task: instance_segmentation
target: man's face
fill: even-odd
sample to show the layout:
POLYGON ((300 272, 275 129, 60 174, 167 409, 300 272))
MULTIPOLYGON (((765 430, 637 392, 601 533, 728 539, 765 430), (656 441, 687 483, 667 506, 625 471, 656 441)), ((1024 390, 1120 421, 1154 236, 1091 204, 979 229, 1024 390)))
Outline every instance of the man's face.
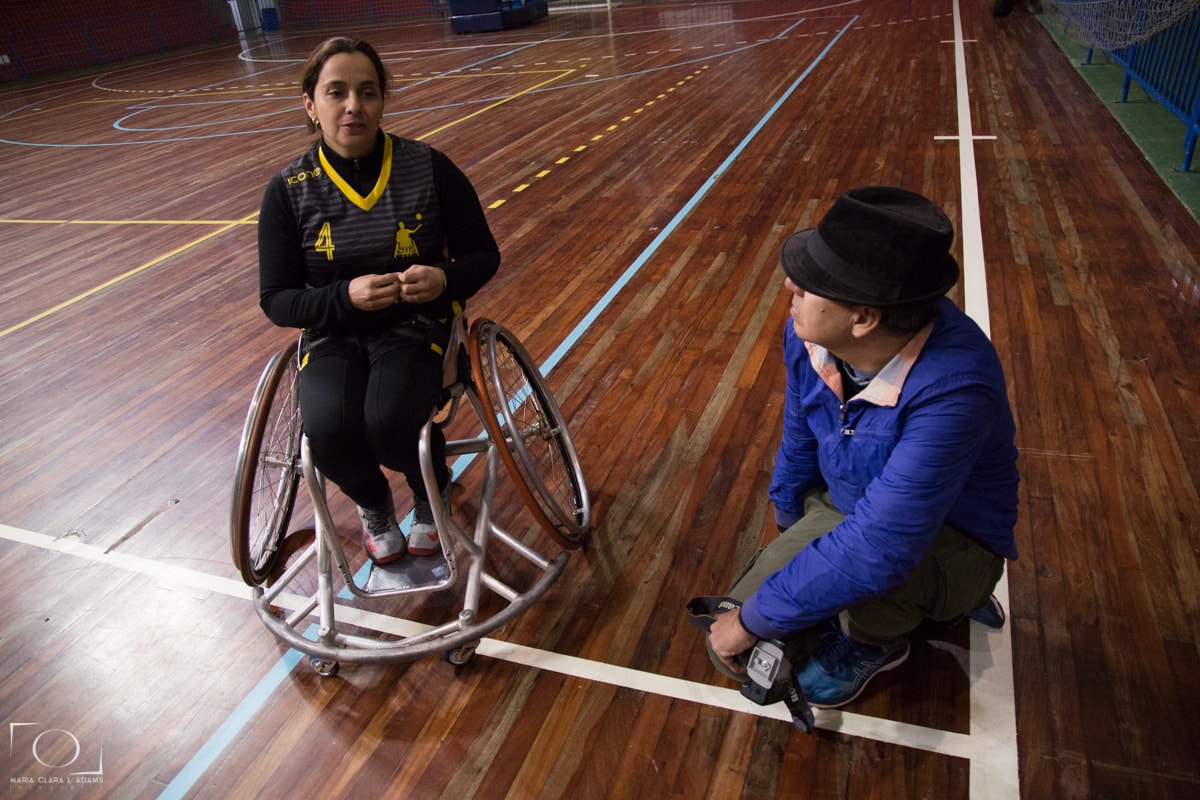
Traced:
POLYGON ((795 332, 804 341, 823 346, 836 355, 841 345, 851 339, 852 321, 854 310, 849 306, 805 291, 796 285, 789 277, 785 277, 784 287, 791 293, 791 303, 790 314, 795 332))

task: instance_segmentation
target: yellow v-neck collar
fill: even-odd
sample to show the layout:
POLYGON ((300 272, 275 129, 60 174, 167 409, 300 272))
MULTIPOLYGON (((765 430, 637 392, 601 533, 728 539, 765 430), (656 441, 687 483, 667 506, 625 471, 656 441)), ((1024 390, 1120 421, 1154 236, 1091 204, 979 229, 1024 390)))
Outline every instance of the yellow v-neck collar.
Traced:
POLYGON ((348 199, 361 209, 368 212, 382 195, 385 189, 391 172, 393 147, 391 137, 385 134, 384 139, 382 164, 376 184, 370 193, 365 197, 361 195, 335 170, 325 156, 323 145, 319 146, 319 158, 322 168, 334 183, 348 199))

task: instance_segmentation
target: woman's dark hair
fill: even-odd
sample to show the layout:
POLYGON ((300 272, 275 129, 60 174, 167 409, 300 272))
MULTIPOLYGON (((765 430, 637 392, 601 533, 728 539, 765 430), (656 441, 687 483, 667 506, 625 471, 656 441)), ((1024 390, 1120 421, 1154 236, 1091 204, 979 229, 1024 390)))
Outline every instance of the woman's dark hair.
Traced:
MULTIPOLYGON (((311 99, 315 97, 316 85, 321 71, 330 57, 343 53, 361 53, 367 56, 375 68, 382 97, 387 91, 387 74, 379 55, 369 43, 363 40, 349 37, 334 37, 320 44, 309 56, 303 68, 301 82, 302 93, 311 99)), ((310 117, 307 121, 308 132, 313 133, 317 130, 315 124, 310 117)))

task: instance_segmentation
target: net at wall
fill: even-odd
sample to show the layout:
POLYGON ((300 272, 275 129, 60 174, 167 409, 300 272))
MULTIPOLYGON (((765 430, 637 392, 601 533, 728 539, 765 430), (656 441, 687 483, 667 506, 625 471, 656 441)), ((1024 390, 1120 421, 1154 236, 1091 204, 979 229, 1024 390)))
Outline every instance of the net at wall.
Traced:
POLYGON ((1200 0, 1048 0, 1044 6, 1045 13, 1050 16, 1068 38, 1082 45, 1107 50, 1116 50, 1146 39, 1169 27, 1200 8, 1200 0))

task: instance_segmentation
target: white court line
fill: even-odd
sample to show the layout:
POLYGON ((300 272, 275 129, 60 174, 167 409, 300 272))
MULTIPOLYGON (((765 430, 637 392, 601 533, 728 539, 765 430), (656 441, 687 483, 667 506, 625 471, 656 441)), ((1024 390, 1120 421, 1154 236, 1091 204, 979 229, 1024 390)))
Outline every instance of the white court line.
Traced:
MULTIPOLYGON (((1013 670, 1010 626, 994 632, 972 623, 970 651, 964 658, 970 687, 970 734, 948 732, 840 711, 816 711, 817 727, 850 735, 966 759, 970 762, 969 796, 974 800, 998 800, 1019 797, 1013 670)), ((735 691, 489 639, 479 641, 477 652, 486 656, 574 677, 789 722, 790 716, 782 705, 762 707, 748 701, 735 691)), ((938 136, 937 140, 959 140, 961 192, 961 234, 963 242, 963 289, 966 312, 990 335, 979 200, 973 145, 975 137, 971 129, 962 31, 958 0, 954 2, 955 51, 959 129, 958 137, 938 136)), ((239 581, 117 553, 109 553, 90 545, 0 525, 0 537, 178 583, 249 600, 249 588, 239 581)), ((348 608, 344 613, 355 617, 356 623, 383 632, 411 633, 414 623, 348 608)), ((1007 607, 1008 585, 1005 577, 995 591, 1007 607)))
MULTIPOLYGON (((597 682, 791 723, 790 715, 783 703, 759 707, 734 690, 533 648, 490 638, 480 639, 476 652, 480 655, 593 682, 597 682)), ((973 776, 977 762, 995 760, 996 739, 974 730, 970 735, 940 730, 837 710, 814 709, 817 727, 848 735, 971 760, 973 776)), ((68 537, 59 538, 0 524, 0 538, 149 576, 167 582, 252 601, 249 588, 239 580, 106 550, 68 537)), ((346 622, 384 633, 408 636, 425 629, 425 625, 373 612, 338 606, 346 622)), ((978 646, 995 651, 994 632, 975 631, 983 626, 972 625, 972 653, 978 646), (977 634, 985 638, 976 643, 977 634)), ((975 716, 974 686, 981 676, 972 676, 972 724, 975 716)))
POLYGON ((954 0, 953 9, 954 40, 960 176, 960 222, 963 253, 963 289, 965 310, 990 338, 990 325, 978 185, 974 153, 974 141, 970 109, 964 45, 959 0, 954 0))
MULTIPOLYGON (((971 761, 968 795, 973 800, 1005 800, 1019 797, 1019 765, 1016 734, 1014 673, 1010 622, 999 631, 989 631, 980 625, 972 625, 968 673, 972 676, 970 696, 970 739, 984 744, 987 758, 971 761)), ((970 108, 963 32, 959 0, 953 0, 953 14, 960 181, 960 222, 963 251, 963 289, 965 310, 990 338, 990 309, 987 289, 978 183, 974 151, 974 136, 970 108)), ((1006 570, 994 592, 1006 608, 1011 608, 1006 570)))

